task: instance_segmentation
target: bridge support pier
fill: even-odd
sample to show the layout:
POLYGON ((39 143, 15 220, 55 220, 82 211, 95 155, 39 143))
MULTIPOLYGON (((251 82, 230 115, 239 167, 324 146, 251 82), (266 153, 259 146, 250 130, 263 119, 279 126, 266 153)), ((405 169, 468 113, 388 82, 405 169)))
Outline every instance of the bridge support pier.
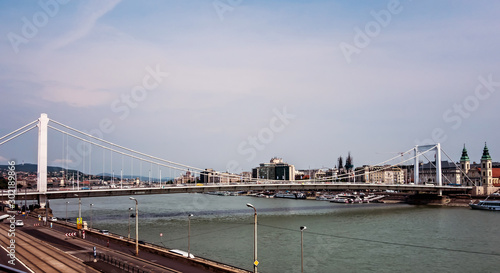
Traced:
POLYGON ((38 200, 37 200, 39 205, 40 205, 41 208, 45 208, 47 203, 47 196, 45 194, 41 194, 39 195, 38 196, 38 200))
POLYGON ((440 194, 415 194, 407 197, 407 203, 413 205, 440 205, 438 206, 444 205, 450 202, 450 200, 449 196, 440 194))

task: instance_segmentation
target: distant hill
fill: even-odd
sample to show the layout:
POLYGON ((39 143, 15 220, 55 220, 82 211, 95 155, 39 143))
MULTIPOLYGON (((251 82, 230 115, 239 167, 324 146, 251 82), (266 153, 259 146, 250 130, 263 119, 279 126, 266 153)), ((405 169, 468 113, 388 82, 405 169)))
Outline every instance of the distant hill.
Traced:
MULTIPOLYGON (((29 172, 36 173, 37 171, 37 164, 26 163, 24 164, 19 164, 15 165, 15 170, 18 171, 29 172)), ((47 172, 59 172, 65 170, 66 170, 66 169, 59 167, 48 166, 47 168, 47 172)), ((7 170, 10 165, 0 165, 0 170, 7 170)), ((75 170, 68 170, 70 172, 78 172, 75 170)))
MULTIPOLYGON (((26 164, 21 164, 15 165, 15 170, 24 172, 37 173, 37 164, 25 163, 26 164)), ((69 169, 65 169, 60 167, 48 166, 47 168, 47 172, 59 172, 64 171, 70 174, 73 173, 77 174, 78 170, 69 169)), ((100 177, 104 176, 105 177, 112 177, 112 174, 106 173, 99 173, 101 174, 97 174, 94 176, 100 177)), ((134 179, 138 177, 140 177, 136 175, 124 175, 123 178, 126 179, 134 179)), ((0 165, 0 171, 3 170, 8 170, 9 165, 0 165)), ((146 177, 142 176, 139 178, 143 181, 148 181, 150 177, 146 177)), ((173 178, 167 177, 162 177, 162 182, 165 181, 171 180, 173 178)), ((120 174, 116 174, 114 175, 115 179, 120 177, 120 174)), ((158 178, 152 176, 152 180, 158 180, 158 178)), ((81 171, 80 174, 82 174, 81 171)))

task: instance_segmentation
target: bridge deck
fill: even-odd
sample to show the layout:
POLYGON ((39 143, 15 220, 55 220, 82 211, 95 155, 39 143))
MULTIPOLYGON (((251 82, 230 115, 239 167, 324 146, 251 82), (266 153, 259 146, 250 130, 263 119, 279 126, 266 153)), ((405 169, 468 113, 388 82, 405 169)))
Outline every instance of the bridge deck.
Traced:
MULTIPOLYGON (((24 198, 31 200, 36 200, 41 195, 45 195, 50 199, 60 199, 80 197, 98 197, 121 196, 138 195, 161 194, 190 193, 204 193, 216 191, 251 191, 249 190, 263 191, 267 190, 274 191, 311 191, 334 190, 371 190, 380 191, 391 190, 401 192, 429 193, 466 192, 472 190, 472 187, 462 186, 445 186, 423 185, 399 184, 378 184, 356 183, 288 183, 284 184, 270 183, 250 183, 210 185, 196 186, 197 185, 187 186, 180 186, 172 185, 160 187, 146 187, 115 189, 68 190, 64 189, 49 191, 44 194, 36 191, 30 192, 16 192, 18 200, 24 200, 24 198)), ((3 195, 7 195, 6 190, 3 195)))

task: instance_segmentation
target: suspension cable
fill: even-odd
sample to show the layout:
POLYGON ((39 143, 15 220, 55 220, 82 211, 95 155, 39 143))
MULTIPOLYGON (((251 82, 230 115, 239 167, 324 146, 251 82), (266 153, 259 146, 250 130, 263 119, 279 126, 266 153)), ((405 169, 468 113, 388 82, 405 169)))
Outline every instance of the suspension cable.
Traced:
MULTIPOLYGON (((16 134, 16 135, 9 138, 0 143, 0 145, 2 145, 22 135, 27 132, 32 130, 33 129, 37 127, 37 125, 32 126, 31 128, 27 129, 20 133, 16 134)), ((13 135, 12 134, 12 133, 9 134, 5 136, 13 135)), ((18 131, 20 130, 16 130, 16 132, 18 131)), ((22 127, 24 128, 27 126, 22 127)))
MULTIPOLYGON (((423 155, 436 170, 437 173, 437 166, 428 159, 427 156, 426 157, 424 153, 423 155)), ((448 182, 449 183, 451 184, 451 181, 445 176, 444 176, 440 175, 445 178, 448 182)))
POLYGON ((0 140, 1 140, 21 130, 39 121, 37 120, 36 120, 32 122, 27 124, 24 126, 4 136, 0 138, 0 140))
MULTIPOLYGON (((423 152, 419 153, 417 151, 417 154, 410 158, 396 164, 384 167, 380 169, 373 172, 379 172, 393 167, 414 159, 415 158, 428 152, 435 148, 438 145, 436 145, 423 152)), ((354 177, 359 177, 364 175, 364 170, 354 171, 354 177), (356 173, 357 172, 360 174, 356 175, 356 173)), ((342 174, 344 175, 337 176, 336 179, 348 178, 350 174, 342 174)), ((389 161, 394 159, 400 156, 401 155, 392 158, 392 159, 384 161, 382 164, 389 161)), ((403 153, 404 154, 405 154, 413 150, 413 148, 403 153)), ((335 178, 332 174, 331 179, 335 178)), ((331 178, 329 177, 325 177, 325 179, 331 178)), ((372 165, 375 166, 379 166, 377 165, 372 165)))
POLYGON ((465 176, 465 178, 466 178, 470 181, 472 185, 476 186, 476 183, 469 178, 469 177, 462 168, 459 167, 450 157, 444 150, 441 151, 447 156, 449 160, 451 160, 456 167, 460 170, 461 174, 465 176))
MULTIPOLYGON (((117 150, 105 146, 77 136, 59 129, 52 126, 48 125, 48 127, 55 130, 68 135, 72 137, 91 144, 95 145, 104 149, 106 149, 112 152, 116 152, 116 153, 128 156, 142 161, 149 162, 153 162, 155 161, 153 161, 149 159, 143 158, 117 150)), ((180 170, 184 170, 185 169, 174 166, 164 164, 156 162, 155 163, 159 164, 163 166, 180 170)))
POLYGON ((166 162, 170 164, 180 166, 186 168, 195 169, 201 171, 205 170, 203 169, 178 163, 167 160, 150 155, 124 147, 102 139, 98 138, 94 136, 78 130, 63 124, 51 119, 50 121, 51 121, 63 127, 86 136, 94 139, 108 144, 121 149, 134 153, 154 159, 160 161, 166 162))

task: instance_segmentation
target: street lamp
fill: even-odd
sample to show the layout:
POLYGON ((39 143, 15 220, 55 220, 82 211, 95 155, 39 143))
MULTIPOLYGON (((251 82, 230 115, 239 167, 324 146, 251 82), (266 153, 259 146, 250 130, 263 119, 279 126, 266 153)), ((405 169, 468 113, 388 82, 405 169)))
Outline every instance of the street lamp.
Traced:
POLYGON ((48 198, 45 206, 45 218, 44 225, 48 225, 49 215, 48 217, 49 202, 48 198))
POLYGON ((258 263, 257 256, 257 213, 256 209, 252 204, 248 203, 247 202, 246 206, 254 209, 254 264, 254 273, 256 273, 258 272, 257 267, 258 263))
POLYGON ((130 241, 130 222, 131 212, 133 209, 134 208, 129 208, 128 211, 129 211, 128 216, 129 216, 128 219, 128 238, 130 241))
MULTIPOLYGON (((81 221, 81 198, 78 194, 74 194, 75 197, 76 195, 79 199, 79 210, 77 222, 77 228, 78 226, 78 221, 81 221)), ((82 238, 80 237, 82 237, 82 233, 81 229, 82 228, 78 229, 78 234, 79 232, 78 237, 82 238)))
POLYGON ((90 218, 91 216, 90 221, 90 230, 92 230, 92 226, 93 220, 92 222, 93 218, 93 213, 92 208, 94 204, 91 203, 90 206, 90 211, 91 215, 90 218))
POLYGON ((130 200, 134 200, 136 204, 135 209, 135 218, 136 226, 135 230, 136 234, 136 256, 140 255, 139 254, 138 239, 138 202, 136 198, 130 197, 129 198, 130 200))
POLYGON ((190 220, 193 215, 194 214, 189 214, 188 217, 188 258, 190 258, 190 220))
POLYGON ((68 207, 69 201, 66 201, 66 224, 68 220, 68 207))
POLYGON ((301 233, 301 271, 302 273, 304 272, 303 259, 303 231, 307 229, 306 226, 302 226, 300 227, 301 233))

